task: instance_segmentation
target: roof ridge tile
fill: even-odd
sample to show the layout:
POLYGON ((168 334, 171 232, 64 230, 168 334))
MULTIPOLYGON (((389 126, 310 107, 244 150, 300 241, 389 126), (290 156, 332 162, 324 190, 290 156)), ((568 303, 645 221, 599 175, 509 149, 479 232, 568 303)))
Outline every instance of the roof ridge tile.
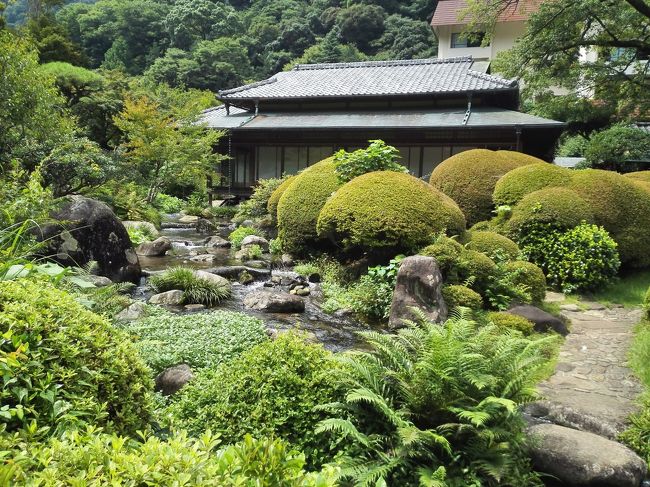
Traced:
POLYGON ((277 77, 273 75, 273 77, 263 80, 248 84, 238 87, 226 90, 218 91, 219 95, 227 95, 232 94, 270 84, 277 82, 277 77))
POLYGON ((489 81, 500 84, 506 87, 514 87, 517 83, 517 79, 506 79, 496 76, 469 69, 467 72, 468 75, 482 80, 489 81))
POLYGON ((330 63, 302 64, 298 64, 294 66, 293 71, 317 70, 334 69, 360 68, 375 67, 407 66, 416 65, 443 64, 470 62, 473 60, 471 56, 459 56, 461 57, 443 58, 445 59, 432 58, 405 60, 368 61, 352 62, 330 63))

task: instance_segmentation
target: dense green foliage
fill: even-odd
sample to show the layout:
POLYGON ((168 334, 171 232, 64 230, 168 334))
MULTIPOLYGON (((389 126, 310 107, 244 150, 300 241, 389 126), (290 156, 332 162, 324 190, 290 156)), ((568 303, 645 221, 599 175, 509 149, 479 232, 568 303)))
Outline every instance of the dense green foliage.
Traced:
POLYGON ((453 274, 455 271, 458 260, 464 248, 459 242, 451 238, 441 235, 436 240, 434 243, 420 250, 419 255, 434 257, 436 260, 444 277, 448 280, 453 280, 453 274))
POLYGON ((188 430, 192 434, 201 434, 206 428, 219 433, 225 442, 238 442, 247 434, 258 436, 275 436, 287 441, 305 453, 310 464, 317 465, 327 460, 330 449, 329 442, 313 433, 317 423, 326 416, 314 407, 338 399, 332 372, 338 368, 331 354, 318 345, 307 344, 301 337, 290 334, 283 334, 275 340, 262 343, 245 352, 238 358, 215 369, 203 371, 179 393, 169 408, 175 425, 188 430))
POLYGON ((235 357, 255 345, 267 339, 265 327, 261 320, 240 313, 224 311, 187 315, 176 315, 163 310, 157 310, 141 320, 125 323, 120 326, 134 338, 135 346, 143 359, 155 374, 168 367, 184 363, 189 365, 194 369, 214 367, 235 357))
POLYGON ((506 258, 513 260, 518 258, 520 251, 516 243, 509 239, 495 232, 483 231, 473 231, 469 233, 469 240, 466 246, 468 250, 475 250, 483 253, 492 258, 500 254, 506 258))
MULTIPOLYGON (((288 176, 281 178, 275 178, 260 180, 255 187, 251 196, 248 200, 240 204, 233 221, 240 223, 249 219, 258 219, 264 217, 270 213, 269 206, 269 202, 271 198, 276 192, 287 180, 292 179, 288 176)), ((277 199, 275 205, 277 211, 277 199)))
POLYGON ((327 202, 321 212, 318 221, 318 234, 328 238, 347 249, 371 250, 375 249, 412 250, 419 248, 432 240, 436 234, 445 231, 451 235, 462 233, 466 227, 462 213, 453 201, 426 183, 408 174, 388 171, 377 171, 359 176, 339 189, 327 202))
POLYGON ((290 176, 285 178, 282 182, 273 192, 268 199, 267 206, 267 213, 270 215, 273 222, 277 224, 277 212, 279 201, 284 193, 293 182, 297 176, 290 176))
POLYGON ((370 172, 381 171, 408 172, 407 168, 397 162, 400 157, 399 152, 396 148, 388 145, 381 140, 371 140, 368 149, 360 149, 353 152, 348 152, 341 150, 334 155, 335 170, 342 185, 357 177, 370 172))
POLYGON ((532 334, 534 330, 534 326, 532 322, 520 316, 504 312, 490 312, 487 316, 489 321, 498 327, 498 328, 516 330, 526 335, 532 334))
POLYGON ((154 290, 160 293, 175 290, 183 291, 183 304, 202 304, 210 307, 218 304, 223 300, 231 296, 231 289, 230 284, 226 281, 218 278, 212 279, 207 276, 200 275, 192 269, 179 266, 167 269, 163 273, 152 276, 149 283, 154 290))
POLYGON ((299 253, 305 253, 311 244, 318 241, 317 223, 321 210, 332 193, 338 189, 340 185, 332 158, 320 162, 306 169, 297 176, 279 199, 277 212, 278 226, 278 233, 285 251, 299 253))
POLYGON ((241 244, 244 239, 248 236, 255 235, 259 236, 260 232, 252 227, 248 227, 240 226, 230 233, 228 239, 231 243, 233 248, 237 249, 241 248, 241 244))
POLYGON ((0 282, 0 326, 2 333, 0 344, 0 367, 4 379, 0 391, 1 402, 0 421, 5 432, 29 431, 32 436, 45 433, 60 433, 66 428, 84 423, 106 425, 118 432, 132 434, 146 427, 151 413, 149 396, 152 386, 148 370, 125 335, 112 327, 107 320, 89 311, 67 294, 42 281, 19 280, 0 282))
POLYGON ((571 171, 567 169, 547 163, 538 163, 524 166, 512 170, 499 179, 495 187, 493 195, 493 200, 496 205, 515 205, 527 194, 549 187, 564 186, 569 183, 571 176, 571 171))
POLYGON ((546 278, 542 269, 538 266, 530 262, 524 261, 513 261, 504 263, 505 270, 510 276, 511 282, 516 286, 522 286, 530 294, 532 302, 540 304, 545 300, 547 284, 546 278))
POLYGON ((504 333, 494 326, 477 327, 474 323, 462 317, 450 319, 443 325, 431 323, 414 324, 394 335, 371 332, 363 333, 370 350, 366 352, 355 352, 340 358, 344 365, 336 374, 346 387, 345 400, 327 406, 333 416, 320 424, 319 431, 328 433, 335 438, 347 438, 352 443, 342 461, 343 475, 357 484, 415 486, 419 485, 452 486, 483 485, 539 485, 526 460, 523 424, 516 407, 535 398, 535 384, 546 361, 543 351, 553 339, 529 340, 514 332, 504 333))
POLYGON ((431 184, 450 197, 456 202, 463 212, 470 226, 479 221, 488 219, 493 209, 492 195, 497 181, 504 175, 515 168, 526 165, 532 162, 528 160, 523 161, 512 158, 506 153, 484 149, 472 149, 455 155, 444 161, 435 168, 430 179, 431 184))
POLYGON ((650 153, 650 134, 643 129, 621 124, 614 125, 591 136, 585 150, 586 163, 589 167, 622 171, 631 161, 645 160, 650 153))
POLYGON ((442 292, 443 298, 449 309, 452 309, 458 307, 466 307, 475 310, 482 309, 483 305, 483 300, 480 294, 466 286, 450 284, 443 287, 442 292))
POLYGON ((93 428, 83 431, 70 431, 46 444, 13 444, 13 465, 3 468, 4 479, 22 485, 52 487, 63 485, 155 485, 214 486, 256 485, 262 487, 282 486, 287 487, 326 487, 334 485, 335 470, 331 469, 320 473, 306 473, 303 469, 305 462, 304 456, 288 449, 284 442, 269 439, 257 440, 247 436, 239 444, 223 447, 216 434, 204 433, 197 439, 190 438, 184 433, 173 434, 167 441, 148 435, 139 441, 126 437, 106 434, 93 428))

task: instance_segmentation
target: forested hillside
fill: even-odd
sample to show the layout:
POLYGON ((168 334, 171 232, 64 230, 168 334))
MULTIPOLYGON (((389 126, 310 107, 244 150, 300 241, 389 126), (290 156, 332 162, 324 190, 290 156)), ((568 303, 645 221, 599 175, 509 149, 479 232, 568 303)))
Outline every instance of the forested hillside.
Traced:
POLYGON ((430 57, 436 55, 436 40, 428 24, 436 0, 362 2, 331 0, 255 0, 251 1, 173 0, 104 0, 72 3, 50 0, 32 2, 26 0, 9 5, 5 13, 9 24, 23 19, 33 2, 45 14, 26 22, 33 37, 41 42, 41 52, 57 52, 53 55, 41 56, 41 61, 64 61, 90 68, 119 69, 130 75, 143 75, 155 82, 166 82, 171 85, 214 90, 229 88, 249 81, 264 78, 295 63, 330 62, 375 59, 430 57), (46 44, 56 43, 56 49, 46 44))

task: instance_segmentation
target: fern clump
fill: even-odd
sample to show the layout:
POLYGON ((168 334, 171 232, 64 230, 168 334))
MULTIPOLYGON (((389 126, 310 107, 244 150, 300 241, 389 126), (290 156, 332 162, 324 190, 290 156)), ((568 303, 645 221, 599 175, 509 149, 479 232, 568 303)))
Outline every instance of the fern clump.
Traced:
POLYGON ((492 324, 480 327, 460 313, 442 325, 425 322, 410 325, 393 336, 372 332, 363 333, 370 351, 351 353, 340 358, 345 365, 334 372, 347 389, 344 401, 323 406, 332 416, 319 424, 318 431, 329 434, 339 441, 345 438, 352 444, 341 461, 343 477, 358 485, 392 485, 409 486, 424 485, 451 486, 542 485, 532 471, 525 453, 525 438, 518 406, 536 399, 535 385, 547 361, 545 351, 554 337, 530 339, 515 331, 503 330, 492 324))
POLYGON ((225 279, 218 276, 202 277, 200 273, 192 269, 180 266, 170 268, 161 274, 151 277, 149 283, 156 292, 164 292, 172 290, 179 290, 183 291, 183 304, 202 304, 209 307, 218 305, 221 301, 230 297, 231 293, 231 287, 229 282, 225 279))

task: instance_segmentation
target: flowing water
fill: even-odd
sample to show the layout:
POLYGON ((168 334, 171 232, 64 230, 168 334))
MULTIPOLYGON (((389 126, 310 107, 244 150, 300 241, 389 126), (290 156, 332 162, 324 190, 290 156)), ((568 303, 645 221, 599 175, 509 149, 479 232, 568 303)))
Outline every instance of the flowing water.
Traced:
MULTIPOLYGON (((340 351, 360 346, 360 341, 356 333, 369 328, 350 318, 333 316, 322 311, 319 305, 320 299, 320 285, 310 284, 311 296, 305 298, 306 312, 289 314, 263 313, 243 307, 244 296, 263 287, 265 281, 256 281, 246 286, 233 281, 232 297, 213 309, 223 309, 241 312, 260 318, 270 330, 283 331, 294 329, 303 331, 332 351, 340 351)), ((235 260, 230 249, 207 249, 202 245, 208 236, 198 234, 193 225, 178 224, 179 215, 168 215, 160 234, 169 238, 172 243, 172 249, 163 257, 139 257, 145 276, 160 272, 170 267, 181 265, 198 269, 208 269, 222 266, 241 265, 239 261, 235 260), (213 255, 212 262, 194 262, 191 257, 208 253, 213 255)), ((152 291, 146 284, 146 276, 135 292, 135 298, 146 299, 152 295, 152 291)), ((287 277, 297 277, 296 273, 286 269, 272 269, 272 276, 287 277)), ((227 236, 231 231, 225 223, 211 235, 227 236)))

